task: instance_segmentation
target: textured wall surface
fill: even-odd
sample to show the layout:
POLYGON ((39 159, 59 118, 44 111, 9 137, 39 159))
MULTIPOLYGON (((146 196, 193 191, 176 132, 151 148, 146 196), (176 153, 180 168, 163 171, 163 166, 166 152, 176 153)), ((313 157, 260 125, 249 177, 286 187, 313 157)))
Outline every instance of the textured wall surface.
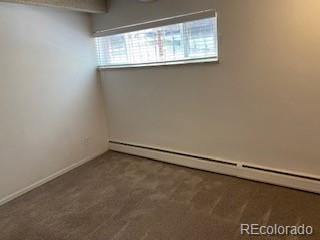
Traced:
POLYGON ((0 107, 0 201, 7 196, 28 186, 82 160, 103 152, 107 149, 106 128, 101 88, 96 75, 96 69, 94 42, 90 35, 90 17, 86 14, 53 9, 0 3, 0 107))
POLYGON ((48 6, 65 8, 75 10, 94 13, 97 12, 106 12, 107 9, 106 0, 0 0, 0 2, 9 2, 14 3, 29 4, 43 6, 48 6))
POLYGON ((320 113, 319 109, 320 95, 320 70, 319 66, 320 50, 320 1, 308 0, 258 0, 199 0, 163 0, 148 4, 139 4, 135 1, 125 0, 109 0, 109 13, 95 16, 95 29, 100 30, 157 19, 210 8, 217 10, 220 36, 220 64, 204 64, 162 67, 127 69, 115 69, 103 72, 107 104, 110 135, 110 139, 135 143, 231 160, 280 170, 320 176, 320 147, 320 113))

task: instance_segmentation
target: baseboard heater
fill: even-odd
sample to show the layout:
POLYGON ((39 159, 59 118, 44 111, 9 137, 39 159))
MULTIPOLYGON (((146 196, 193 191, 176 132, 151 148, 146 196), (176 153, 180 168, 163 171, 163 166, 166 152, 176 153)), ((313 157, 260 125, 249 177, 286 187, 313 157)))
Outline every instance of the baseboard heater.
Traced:
POLYGON ((315 176, 311 176, 295 173, 287 172, 241 163, 229 161, 222 159, 212 158, 207 156, 203 156, 182 152, 138 144, 119 141, 109 141, 109 149, 116 151, 144 157, 159 161, 165 162, 173 164, 198 169, 218 173, 261 182, 273 184, 296 189, 313 192, 320 194, 320 177, 315 176))

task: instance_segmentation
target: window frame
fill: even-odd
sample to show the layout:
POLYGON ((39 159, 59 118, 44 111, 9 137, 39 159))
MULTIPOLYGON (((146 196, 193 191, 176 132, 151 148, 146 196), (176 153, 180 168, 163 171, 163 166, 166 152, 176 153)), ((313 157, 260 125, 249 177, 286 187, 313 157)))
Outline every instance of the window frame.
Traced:
MULTIPOLYGON (((199 17, 194 20, 199 20, 212 17, 215 18, 216 28, 216 46, 217 44, 216 52, 217 52, 216 56, 210 57, 199 57, 177 60, 160 61, 141 63, 117 64, 112 64, 108 65, 98 66, 98 70, 111 69, 135 68, 148 67, 166 66, 181 65, 189 64, 212 63, 219 63, 220 56, 219 52, 219 32, 218 15, 216 11, 209 9, 211 10, 207 10, 195 13, 187 14, 175 17, 164 19, 138 24, 131 25, 126 27, 122 27, 108 30, 94 33, 94 37, 101 37, 127 33, 152 28, 172 25, 171 21, 178 23, 183 23, 188 22, 188 17, 191 16, 200 15, 204 13, 208 15, 211 11, 212 15, 208 17, 199 17), (135 30, 136 26, 138 28, 135 30), (132 30, 132 26, 134 27, 132 30)), ((97 56, 100 54, 97 52, 97 56)), ((191 19, 190 21, 195 21, 191 19)))

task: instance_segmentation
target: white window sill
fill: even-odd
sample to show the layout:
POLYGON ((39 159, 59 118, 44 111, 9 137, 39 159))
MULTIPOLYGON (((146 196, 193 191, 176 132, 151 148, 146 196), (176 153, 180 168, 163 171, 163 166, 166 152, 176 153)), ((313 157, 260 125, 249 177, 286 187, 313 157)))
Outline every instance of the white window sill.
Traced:
POLYGON ((190 64, 209 63, 219 63, 219 62, 218 58, 214 57, 212 58, 207 58, 195 59, 176 61, 160 62, 148 63, 134 64, 118 65, 114 65, 102 66, 98 67, 98 70, 119 69, 128 68, 153 67, 160 66, 184 65, 185 64, 190 64))

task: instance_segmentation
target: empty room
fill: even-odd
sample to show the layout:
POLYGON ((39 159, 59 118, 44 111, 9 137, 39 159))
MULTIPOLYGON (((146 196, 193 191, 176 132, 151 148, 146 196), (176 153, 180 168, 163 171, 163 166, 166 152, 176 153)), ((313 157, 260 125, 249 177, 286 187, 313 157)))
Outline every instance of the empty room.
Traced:
POLYGON ((277 240, 320 239, 320 2, 313 0, 114 0, 0 0, 0 240, 216 240, 273 239, 277 240))

